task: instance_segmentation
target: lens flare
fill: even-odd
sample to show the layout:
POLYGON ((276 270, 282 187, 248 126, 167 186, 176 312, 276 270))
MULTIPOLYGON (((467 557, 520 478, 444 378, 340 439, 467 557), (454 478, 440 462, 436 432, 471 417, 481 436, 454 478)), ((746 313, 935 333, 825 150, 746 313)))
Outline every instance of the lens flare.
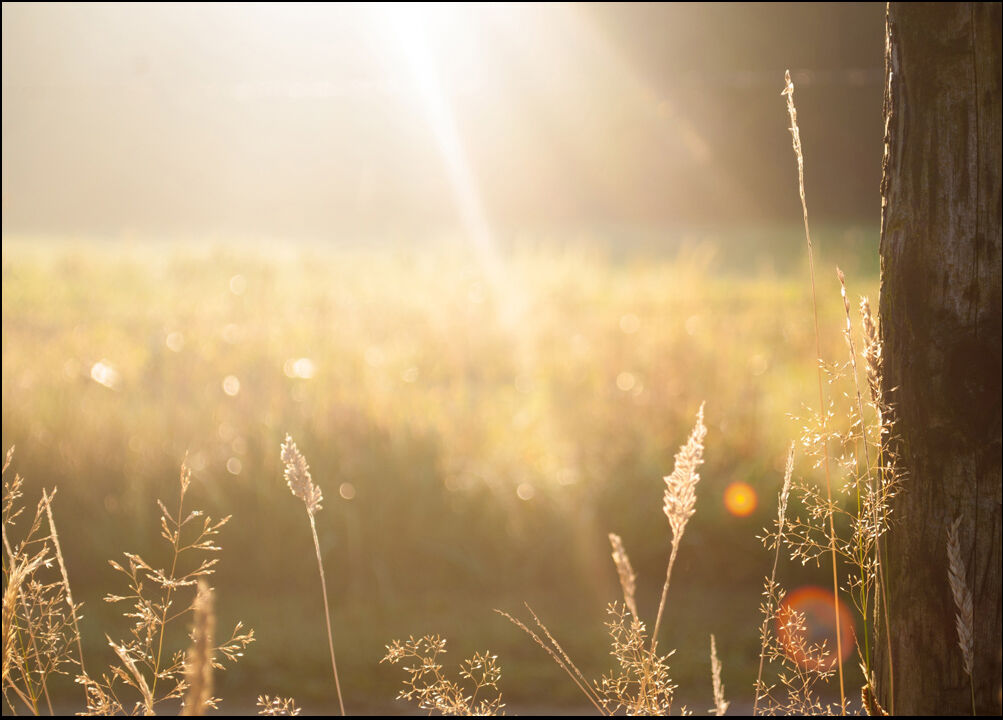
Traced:
POLYGON ((724 496, 724 504, 729 513, 737 517, 746 517, 752 514, 755 510, 758 504, 758 499, 755 491, 749 484, 742 482, 733 482, 726 488, 724 496))
MULTIPOLYGON (((776 628, 779 639, 791 660, 808 669, 826 671, 833 669, 836 663, 835 618, 833 596, 831 592, 816 586, 804 586, 788 594, 781 605, 776 618, 776 628)), ((844 604, 838 603, 843 662, 853 653, 854 642, 853 617, 844 604)))

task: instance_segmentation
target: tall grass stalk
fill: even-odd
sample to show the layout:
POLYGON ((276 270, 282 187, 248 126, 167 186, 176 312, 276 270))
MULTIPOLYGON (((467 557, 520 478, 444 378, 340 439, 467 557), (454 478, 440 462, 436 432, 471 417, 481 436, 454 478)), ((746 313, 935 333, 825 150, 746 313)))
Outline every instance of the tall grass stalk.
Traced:
POLYGON ((55 488, 50 495, 43 489, 43 500, 50 529, 50 538, 54 548, 64 587, 66 602, 69 606, 79 658, 80 670, 80 675, 86 675, 82 646, 81 636, 78 624, 77 609, 74 604, 67 571, 60 544, 51 506, 52 500, 55 495, 55 488))
MULTIPOLYGON (((4 689, 11 688, 23 703, 32 710, 33 714, 39 715, 38 702, 38 695, 31 680, 31 673, 25 666, 26 653, 22 636, 15 626, 15 606, 20 602, 23 606, 25 602, 21 589, 30 579, 33 573, 47 562, 47 550, 43 550, 33 557, 23 556, 12 557, 9 572, 7 586, 4 591, 3 602, 3 646, 2 677, 4 689), (11 668, 17 668, 25 681, 27 692, 23 691, 15 684, 9 681, 11 668)), ((32 636, 33 649, 37 654, 37 647, 32 636)))
POLYGON ((695 512, 695 488, 700 479, 697 469, 703 464, 703 443, 707 430, 704 424, 704 404, 702 403, 697 414, 697 420, 689 438, 676 454, 674 460, 674 468, 672 474, 664 478, 666 484, 663 509, 668 519, 672 536, 672 546, 657 614, 651 638, 651 652, 655 651, 661 619, 663 615, 673 567, 684 532, 689 519, 695 512))
POLYGON ((634 618, 639 621, 639 617, 636 604, 636 575, 619 535, 609 533, 610 542, 613 549, 612 556, 619 578, 624 598, 625 605, 634 618))
POLYGON ((724 716, 731 702, 725 700, 724 693, 724 687, 721 678, 722 665, 717 654, 715 637, 712 633, 710 636, 710 652, 712 676, 712 684, 715 706, 710 712, 718 716, 724 716))
MULTIPOLYGON (((869 683, 871 675, 871 662, 870 633, 868 627, 869 586, 865 569, 868 553, 865 535, 871 527, 877 532, 877 523, 864 524, 862 519, 867 501, 866 497, 862 502, 859 477, 855 477, 856 513, 859 528, 856 532, 855 560, 860 570, 859 595, 859 606, 863 627, 863 652, 858 648, 865 680, 869 683)), ((869 455, 863 411, 863 406, 858 383, 855 352, 852 334, 852 325, 844 275, 837 265, 836 272, 839 280, 846 321, 843 333, 848 345, 861 437, 867 488, 871 498, 875 498, 870 468, 869 455)), ((875 596, 875 613, 874 632, 877 633, 877 611, 879 604, 875 596)), ((855 459, 859 460, 858 445, 855 439, 853 443, 855 459)))
MULTIPOLYGON (((872 316, 869 300, 862 296, 859 306, 864 340, 864 372, 867 379, 873 406, 876 412, 879 435, 877 464, 881 511, 876 519, 879 529, 888 528, 888 501, 899 481, 894 454, 889 452, 884 435, 891 435, 892 421, 887 415, 881 386, 883 353, 876 320, 872 316)), ((890 614, 884 565, 880 561, 882 556, 883 532, 879 532, 875 539, 876 556, 879 560, 879 579, 886 637, 891 637, 889 618, 890 614)), ((895 715, 895 675, 890 640, 887 645, 889 668, 888 674, 889 686, 889 713, 895 715)), ((876 505, 875 513, 879 512, 876 505)))
MULTIPOLYGON (((7 680, 12 665, 18 666, 24 679, 28 697, 15 685, 11 685, 25 705, 31 708, 35 716, 40 714, 38 704, 39 697, 44 697, 51 716, 53 711, 45 677, 40 680, 41 687, 36 689, 31 679, 31 672, 25 665, 25 659, 28 655, 20 629, 13 626, 14 609, 15 603, 19 603, 28 618, 28 606, 22 588, 38 568, 46 566, 49 561, 46 549, 30 560, 12 554, 5 535, 4 540, 10 560, 10 578, 4 595, 3 658, 3 680, 7 680)), ((28 634, 32 652, 36 658, 41 656, 36 639, 29 626, 28 634)))
POLYGON ((797 161, 799 188, 807 246, 812 295, 812 301, 816 347, 816 355, 820 421, 822 426, 826 488, 829 507, 828 515, 833 582, 833 608, 835 620, 835 628, 840 695, 841 713, 846 715, 846 700, 842 662, 842 644, 838 598, 839 593, 836 551, 836 536, 834 524, 828 446, 828 440, 826 436, 827 418, 822 373, 822 357, 817 304, 813 250, 808 219, 804 179, 804 162, 796 109, 793 99, 794 86, 788 69, 785 74, 785 88, 782 94, 786 96, 787 107, 791 122, 792 145, 797 161))
MULTIPOLYGON (((856 352, 852 334, 851 311, 843 272, 837 267, 837 275, 840 282, 846 320, 845 336, 847 340, 850 357, 854 389, 861 426, 862 442, 868 491, 871 497, 870 507, 871 513, 869 520, 871 524, 870 530, 874 535, 876 570, 874 579, 876 584, 875 603, 880 605, 883 616, 885 635, 890 638, 891 632, 887 602, 885 575, 881 546, 881 519, 878 513, 878 494, 880 489, 875 487, 875 482, 871 468, 867 437, 865 429, 863 403, 857 371, 856 352)), ((889 707, 894 714, 894 676, 891 643, 887 641, 886 646, 889 668, 889 707)), ((865 682, 871 684, 871 663, 866 626, 866 613, 864 613, 867 666, 865 674, 865 682)), ((882 430, 879 417, 879 448, 881 443, 880 434, 882 430)), ((875 642, 878 638, 878 629, 875 621, 875 642)), ((875 619, 879 616, 877 606, 875 612, 875 619)))
MULTIPOLYGON (((4 593, 3 610, 3 680, 6 686, 10 668, 27 655, 24 651, 24 641, 19 630, 13 623, 15 603, 20 603, 28 617, 27 604, 21 593, 21 586, 45 560, 45 551, 41 552, 30 561, 15 554, 7 535, 7 524, 14 516, 8 516, 7 495, 5 484, 5 512, 2 528, 2 539, 9 562, 9 572, 8 583, 4 593), (15 651, 15 643, 20 647, 15 651)), ((39 715, 37 697, 29 672, 22 670, 28 697, 15 685, 11 685, 25 705, 31 708, 35 715, 39 715)), ((10 465, 14 450, 13 445, 6 454, 3 470, 4 475, 10 465)), ((21 478, 16 477, 13 483, 13 492, 17 493, 21 478)), ((32 635, 31 640, 34 653, 38 655, 37 642, 32 635)), ((43 684, 44 694, 48 701, 48 693, 43 684)), ((52 715, 51 701, 48 707, 52 715)))
MULTIPOLYGON (((172 604, 172 594, 176 585, 171 583, 166 586, 166 599, 163 605, 162 614, 159 625, 159 636, 157 645, 156 660, 152 670, 152 685, 148 698, 149 704, 148 708, 152 714, 153 703, 156 696, 157 681, 161 675, 160 671, 162 659, 163 642, 165 637, 168 614, 172 604)), ((183 463, 181 472, 179 502, 176 516, 180 521, 183 517, 183 506, 185 494, 190 484, 191 476, 187 466, 183 463)), ((177 570, 178 559, 181 553, 181 535, 180 530, 172 536, 172 560, 170 577, 174 577, 177 570)), ((145 680, 141 683, 145 688, 145 680)))
MULTIPOLYGON (((39 700, 43 698, 50 714, 53 710, 47 679, 52 674, 68 674, 60 665, 76 663, 68 649, 74 640, 79 652, 81 647, 77 616, 79 606, 74 606, 50 505, 56 491, 43 491, 29 528, 20 541, 12 544, 7 531, 24 509, 17 502, 21 497, 22 478, 17 474, 11 482, 5 478, 15 449, 11 446, 3 465, 3 510, 2 537, 6 561, 4 565, 5 586, 3 612, 3 696, 11 712, 18 714, 7 693, 9 688, 36 716, 40 713, 39 700), (61 581, 49 582, 46 572, 56 561, 60 565, 61 581), (42 535, 43 514, 48 518, 49 535, 42 535), (66 604, 69 616, 59 608, 66 604)), ((78 659, 82 668, 82 650, 78 659)))
MULTIPOLYGON (((183 516, 184 500, 193 478, 187 465, 182 465, 179 482, 178 518, 171 514, 159 499, 161 536, 172 549, 173 558, 170 572, 152 565, 135 553, 124 553, 125 563, 109 561, 110 566, 128 580, 126 595, 107 594, 104 601, 115 604, 126 603, 129 607, 122 615, 133 620, 127 639, 118 643, 105 635, 119 662, 100 675, 81 674, 76 680, 85 686, 88 715, 134 714, 141 711, 149 715, 157 714, 164 702, 183 701, 189 685, 185 652, 164 650, 167 626, 176 627, 179 620, 190 612, 199 615, 197 589, 200 581, 215 573, 221 547, 216 544, 220 529, 229 521, 230 516, 215 520, 200 510, 192 509, 183 516), (134 707, 121 694, 124 685, 141 695, 134 707), (180 567, 190 567, 199 558, 198 565, 187 572, 178 575, 180 567)), ((210 651, 215 657, 235 663, 254 639, 253 630, 241 634, 242 624, 238 622, 228 640, 210 651)), ((214 699, 204 698, 203 705, 214 708, 214 699)), ((213 661, 215 669, 224 669, 223 664, 213 661)))
POLYGON ((767 633, 769 633, 769 622, 778 609, 772 607, 772 600, 776 583, 776 575, 782 541, 787 506, 790 493, 794 462, 794 442, 789 447, 786 462, 784 480, 778 499, 778 507, 777 530, 774 538, 775 550, 774 561, 767 587, 768 612, 764 613, 764 618, 761 630, 761 651, 755 691, 754 705, 752 714, 756 716, 762 685, 762 678, 767 646, 767 633))
POLYGON ((323 497, 320 488, 313 483, 306 460, 288 434, 281 448, 281 455, 285 468, 284 472, 287 483, 293 495, 304 501, 311 528, 322 588, 325 611, 326 626, 332 667, 341 715, 346 715, 345 711, 336 663, 325 575, 315 522, 315 513, 320 510, 323 497))
POLYGON ((564 670, 589 701, 601 715, 610 715, 610 713, 602 707, 601 701, 591 689, 588 682, 578 668, 574 664, 529 606, 525 605, 540 628, 546 635, 553 647, 547 643, 524 623, 506 612, 495 608, 495 612, 507 619, 526 633, 543 649, 551 656, 560 668, 564 670))

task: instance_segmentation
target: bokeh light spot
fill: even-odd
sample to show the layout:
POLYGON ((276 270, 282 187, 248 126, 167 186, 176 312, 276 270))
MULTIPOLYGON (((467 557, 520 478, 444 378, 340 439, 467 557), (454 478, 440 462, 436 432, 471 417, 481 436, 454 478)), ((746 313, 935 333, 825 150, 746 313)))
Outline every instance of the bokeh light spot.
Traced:
POLYGON ((524 482, 519 484, 516 491, 518 497, 524 501, 528 501, 534 498, 536 493, 534 486, 528 482, 524 482))
MULTIPOLYGON (((776 618, 777 636, 791 660, 808 669, 827 671, 835 667, 837 646, 836 639, 836 625, 833 596, 830 591, 816 586, 804 586, 787 595, 781 605, 776 618)), ((853 653, 854 643, 853 617, 845 605, 839 601, 838 608, 843 662, 853 653)))
POLYGON ((339 486, 339 494, 344 500, 349 501, 353 500, 356 496, 356 489, 353 483, 345 482, 339 486))
POLYGON ((742 482, 733 482, 726 489, 724 495, 724 503, 728 512, 737 517, 746 517, 752 514, 755 510, 758 504, 758 499, 755 491, 749 484, 742 482))
POLYGON ((227 375, 222 382, 222 389, 227 395, 232 397, 237 395, 240 391, 240 381, 235 375, 227 375))
POLYGON ((619 373, 616 379, 616 386, 622 391, 627 392, 634 388, 636 382, 636 378, 632 373, 625 371, 619 373))
POLYGON ((290 358, 285 362, 283 367, 284 373, 287 377, 292 378, 309 379, 313 378, 316 372, 316 367, 314 363, 310 358, 303 357, 301 358, 290 358))
POLYGON ((106 360, 101 360, 92 366, 90 375, 94 381, 102 385, 111 389, 116 389, 120 380, 119 372, 106 360))

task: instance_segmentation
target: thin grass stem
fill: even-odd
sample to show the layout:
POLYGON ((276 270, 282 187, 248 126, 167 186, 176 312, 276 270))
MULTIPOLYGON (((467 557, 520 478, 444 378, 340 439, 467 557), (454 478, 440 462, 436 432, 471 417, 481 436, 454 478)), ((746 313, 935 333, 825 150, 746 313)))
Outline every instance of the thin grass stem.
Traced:
MULTIPOLYGON (((156 694, 157 681, 159 677, 162 657, 163 642, 166 630, 167 615, 171 605, 171 598, 174 586, 169 584, 166 590, 163 612, 160 622, 156 661, 153 667, 153 679, 149 694, 150 703, 148 707, 149 713, 153 715, 153 704, 156 694)), ((179 495, 179 500, 177 516, 179 523, 183 517, 183 503, 188 484, 187 468, 183 464, 182 469, 181 489, 179 495)), ((181 530, 180 524, 172 541, 173 553, 171 571, 169 577, 174 578, 176 572, 178 559, 180 552, 179 546, 181 530)))
MULTIPOLYGON (((34 688, 31 680, 30 673, 23 665, 21 669, 31 701, 25 704, 31 707, 35 716, 39 715, 38 700, 40 696, 34 688)), ((3 525, 3 541, 12 569, 14 566, 15 557, 6 533, 6 520, 3 525)), ((47 683, 43 674, 41 681, 41 696, 45 698, 50 715, 54 714, 47 687, 47 683)), ((42 657, 37 646, 37 641, 29 626, 28 634, 32 649, 36 658, 42 657)), ((20 657, 25 657, 24 644, 19 628, 15 628, 15 633, 21 653, 20 657)), ((29 614, 27 603, 23 595, 17 594, 26 618, 29 614)), ((7 462, 9 462, 13 446, 9 452, 7 462)), ((24 552, 22 547, 18 552, 24 552)))
POLYGON ((55 551, 58 564, 60 569, 66 596, 66 601, 71 613, 79 659, 81 675, 86 675, 82 645, 76 610, 73 600, 67 571, 61 548, 51 507, 51 501, 55 494, 55 489, 52 495, 48 495, 43 488, 43 498, 50 529, 50 535, 55 551))
MULTIPOLYGON (((610 715, 610 713, 601 706, 600 702, 590 690, 584 679, 580 680, 567 664, 560 656, 564 654, 562 649, 560 655, 548 645, 533 631, 522 622, 508 613, 497 609, 494 611, 501 615, 528 634, 534 641, 552 657, 559 667, 563 669, 601 715, 610 715)), ((537 623, 543 627, 538 618, 537 623)), ((552 638, 548 632, 548 637, 552 638)))
POLYGON ((338 698, 340 712, 342 716, 346 715, 342 696, 333 643, 333 637, 327 593, 326 580, 313 513, 308 512, 315 548, 321 582, 324 601, 326 626, 333 672, 338 698))
POLYGON ((766 650, 766 640, 769 629, 769 622, 773 614, 772 601, 776 575, 778 565, 787 505, 792 479, 795 449, 793 441, 789 446, 785 470, 784 481, 778 499, 778 520, 777 533, 775 539, 775 554, 768 587, 770 594, 761 632, 761 651, 755 691, 754 705, 752 715, 756 714, 760 697, 759 690, 762 686, 762 679, 766 650))
MULTIPOLYGON (((875 594, 875 603, 880 602, 883 613, 885 635, 890 639, 891 635, 881 544, 881 536, 882 518, 878 516, 879 494, 880 490, 875 488, 874 478, 871 469, 866 433, 863 432, 863 404, 857 370, 856 353, 851 330, 852 326, 850 308, 846 288, 844 274, 837 267, 837 273, 841 286, 841 290, 847 322, 845 334, 849 348, 855 393, 862 430, 863 440, 863 448, 868 490, 872 495, 871 510, 872 515, 870 519, 875 538, 875 556, 877 568, 875 579, 877 586, 875 594)), ((886 645, 889 667, 889 679, 890 709, 894 714, 894 667, 890 640, 886 645)), ((870 683, 870 656, 868 647, 868 671, 866 680, 870 683)), ((867 638, 865 625, 865 643, 867 638)), ((876 636, 879 631, 875 628, 876 636)), ((879 448, 881 443, 879 435, 879 448)))
POLYGON ((807 243, 816 347, 816 357, 819 400, 819 411, 822 430, 824 465, 828 506, 829 537, 833 580, 833 602, 840 695, 841 714, 846 715, 846 700, 842 662, 842 643, 838 597, 839 593, 834 521, 827 430, 827 418, 822 373, 822 360, 812 240, 811 241, 805 190, 803 154, 793 96, 794 86, 788 69, 785 76, 786 84, 783 94, 787 96, 787 106, 791 121, 792 144, 797 160, 800 199, 802 204, 804 228, 807 243))
POLYGON ((671 575, 675 560, 677 555, 679 544, 675 537, 673 539, 672 548, 666 571, 666 576, 661 595, 661 597, 652 635, 652 639, 651 652, 654 653, 657 645, 657 641, 658 633, 666 602, 668 589, 670 585, 671 575))

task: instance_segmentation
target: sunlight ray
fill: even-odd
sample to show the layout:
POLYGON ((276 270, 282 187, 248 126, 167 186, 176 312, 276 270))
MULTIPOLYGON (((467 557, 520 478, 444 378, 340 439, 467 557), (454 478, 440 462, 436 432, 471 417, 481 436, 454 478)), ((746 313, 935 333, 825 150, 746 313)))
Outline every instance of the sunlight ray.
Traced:
POLYGON ((380 10, 393 35, 400 53, 418 93, 424 114, 442 157, 464 230, 489 281, 496 290, 502 286, 502 264, 478 188, 477 181, 468 161, 460 133, 447 93, 440 80, 441 76, 429 41, 426 22, 430 12, 442 12, 443 7, 435 3, 403 3, 382 5, 380 10))

